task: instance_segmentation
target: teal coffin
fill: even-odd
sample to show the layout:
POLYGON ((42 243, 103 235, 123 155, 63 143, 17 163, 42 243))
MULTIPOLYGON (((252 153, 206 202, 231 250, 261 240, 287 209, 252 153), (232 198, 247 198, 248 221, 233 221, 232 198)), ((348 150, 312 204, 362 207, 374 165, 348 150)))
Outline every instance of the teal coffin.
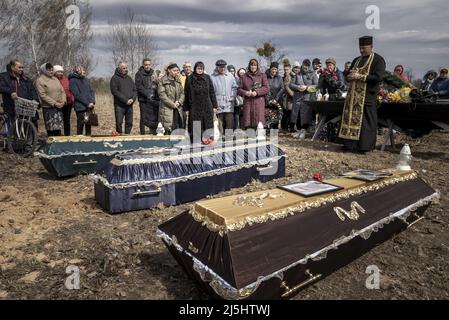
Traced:
POLYGON ((119 136, 115 137, 109 136, 99 137, 74 136, 66 137, 53 137, 48 139, 47 143, 34 154, 39 157, 42 163, 49 172, 56 177, 65 177, 80 174, 94 173, 107 164, 117 155, 130 152, 143 151, 158 149, 171 148, 185 140, 184 136, 161 136, 144 135, 140 136, 119 136))

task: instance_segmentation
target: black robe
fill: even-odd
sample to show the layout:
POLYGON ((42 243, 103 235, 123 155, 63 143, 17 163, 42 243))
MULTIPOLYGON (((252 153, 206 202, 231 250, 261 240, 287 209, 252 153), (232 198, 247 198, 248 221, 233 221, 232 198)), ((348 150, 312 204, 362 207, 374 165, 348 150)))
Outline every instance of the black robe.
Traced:
MULTIPOLYGON (((371 151, 375 148, 376 144, 378 123, 377 110, 377 97, 386 67, 386 63, 382 56, 375 53, 369 74, 366 79, 367 86, 364 106, 362 127, 360 134, 360 139, 357 141, 344 139, 343 142, 347 148, 353 151, 360 151, 364 152, 371 151)), ((361 60, 359 66, 362 66, 366 63, 369 56, 364 56, 361 60)), ((353 69, 359 56, 352 61, 351 69, 353 69)))
MULTIPOLYGON (((189 112, 188 131, 192 139, 193 137, 193 123, 197 122, 201 123, 201 139, 205 130, 213 130, 214 126, 214 108, 218 108, 213 84, 210 76, 205 74, 199 75, 194 73, 186 79, 185 90, 185 98, 184 109, 189 112)), ((194 136, 197 140, 198 137, 194 136)))

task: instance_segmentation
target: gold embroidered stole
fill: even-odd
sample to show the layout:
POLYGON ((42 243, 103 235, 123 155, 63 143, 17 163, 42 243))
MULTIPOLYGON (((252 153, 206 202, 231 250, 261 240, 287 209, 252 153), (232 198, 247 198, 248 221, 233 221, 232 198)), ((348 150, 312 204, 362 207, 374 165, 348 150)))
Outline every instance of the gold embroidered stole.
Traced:
POLYGON ((375 53, 371 53, 365 65, 360 68, 359 67, 362 57, 359 57, 355 64, 355 70, 364 77, 360 80, 352 81, 350 84, 347 96, 345 101, 339 135, 340 138, 352 140, 359 140, 362 126, 364 107, 367 85, 365 81, 364 81, 369 74, 375 53))

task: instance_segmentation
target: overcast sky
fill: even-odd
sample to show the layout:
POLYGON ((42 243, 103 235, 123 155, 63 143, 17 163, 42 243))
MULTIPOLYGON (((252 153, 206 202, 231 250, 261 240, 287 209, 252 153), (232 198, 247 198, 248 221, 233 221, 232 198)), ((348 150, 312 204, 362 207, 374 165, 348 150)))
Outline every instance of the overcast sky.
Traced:
POLYGON ((265 40, 271 40, 284 50, 291 61, 317 57, 324 61, 327 57, 335 57, 341 69, 346 60, 352 60, 358 53, 358 36, 373 35, 375 50, 385 58, 388 69, 393 69, 395 64, 403 64, 406 69, 413 68, 414 74, 419 77, 430 68, 437 69, 443 66, 449 66, 449 17, 447 1, 439 0, 360 1, 352 0, 335 1, 325 0, 208 0, 129 0, 90 0, 93 8, 92 30, 95 35, 91 50, 98 64, 91 75, 98 76, 110 76, 114 70, 109 42, 105 40, 105 35, 108 31, 108 22, 116 23, 125 18, 126 8, 131 7, 141 20, 148 24, 151 29, 159 47, 159 56, 161 64, 174 61, 180 64, 187 60, 194 62, 200 60, 205 62, 207 71, 211 71, 217 59, 222 58, 237 67, 246 66, 250 58, 256 56, 254 46, 265 40), (369 30, 364 26, 368 15, 364 12, 368 5, 377 5, 380 10, 380 30, 369 30))

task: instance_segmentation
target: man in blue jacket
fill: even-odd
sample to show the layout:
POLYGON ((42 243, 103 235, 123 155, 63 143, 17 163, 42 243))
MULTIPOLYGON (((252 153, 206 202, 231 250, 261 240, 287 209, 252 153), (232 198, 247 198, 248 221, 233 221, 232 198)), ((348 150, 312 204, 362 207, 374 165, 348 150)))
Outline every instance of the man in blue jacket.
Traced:
MULTIPOLYGON (((10 120, 15 119, 15 100, 19 97, 30 100, 39 101, 38 96, 32 81, 24 75, 24 68, 22 63, 18 60, 13 60, 8 63, 6 72, 0 74, 0 93, 3 98, 4 109, 10 120)), ((33 122, 37 128, 38 113, 36 111, 36 115, 32 118, 33 122)))

